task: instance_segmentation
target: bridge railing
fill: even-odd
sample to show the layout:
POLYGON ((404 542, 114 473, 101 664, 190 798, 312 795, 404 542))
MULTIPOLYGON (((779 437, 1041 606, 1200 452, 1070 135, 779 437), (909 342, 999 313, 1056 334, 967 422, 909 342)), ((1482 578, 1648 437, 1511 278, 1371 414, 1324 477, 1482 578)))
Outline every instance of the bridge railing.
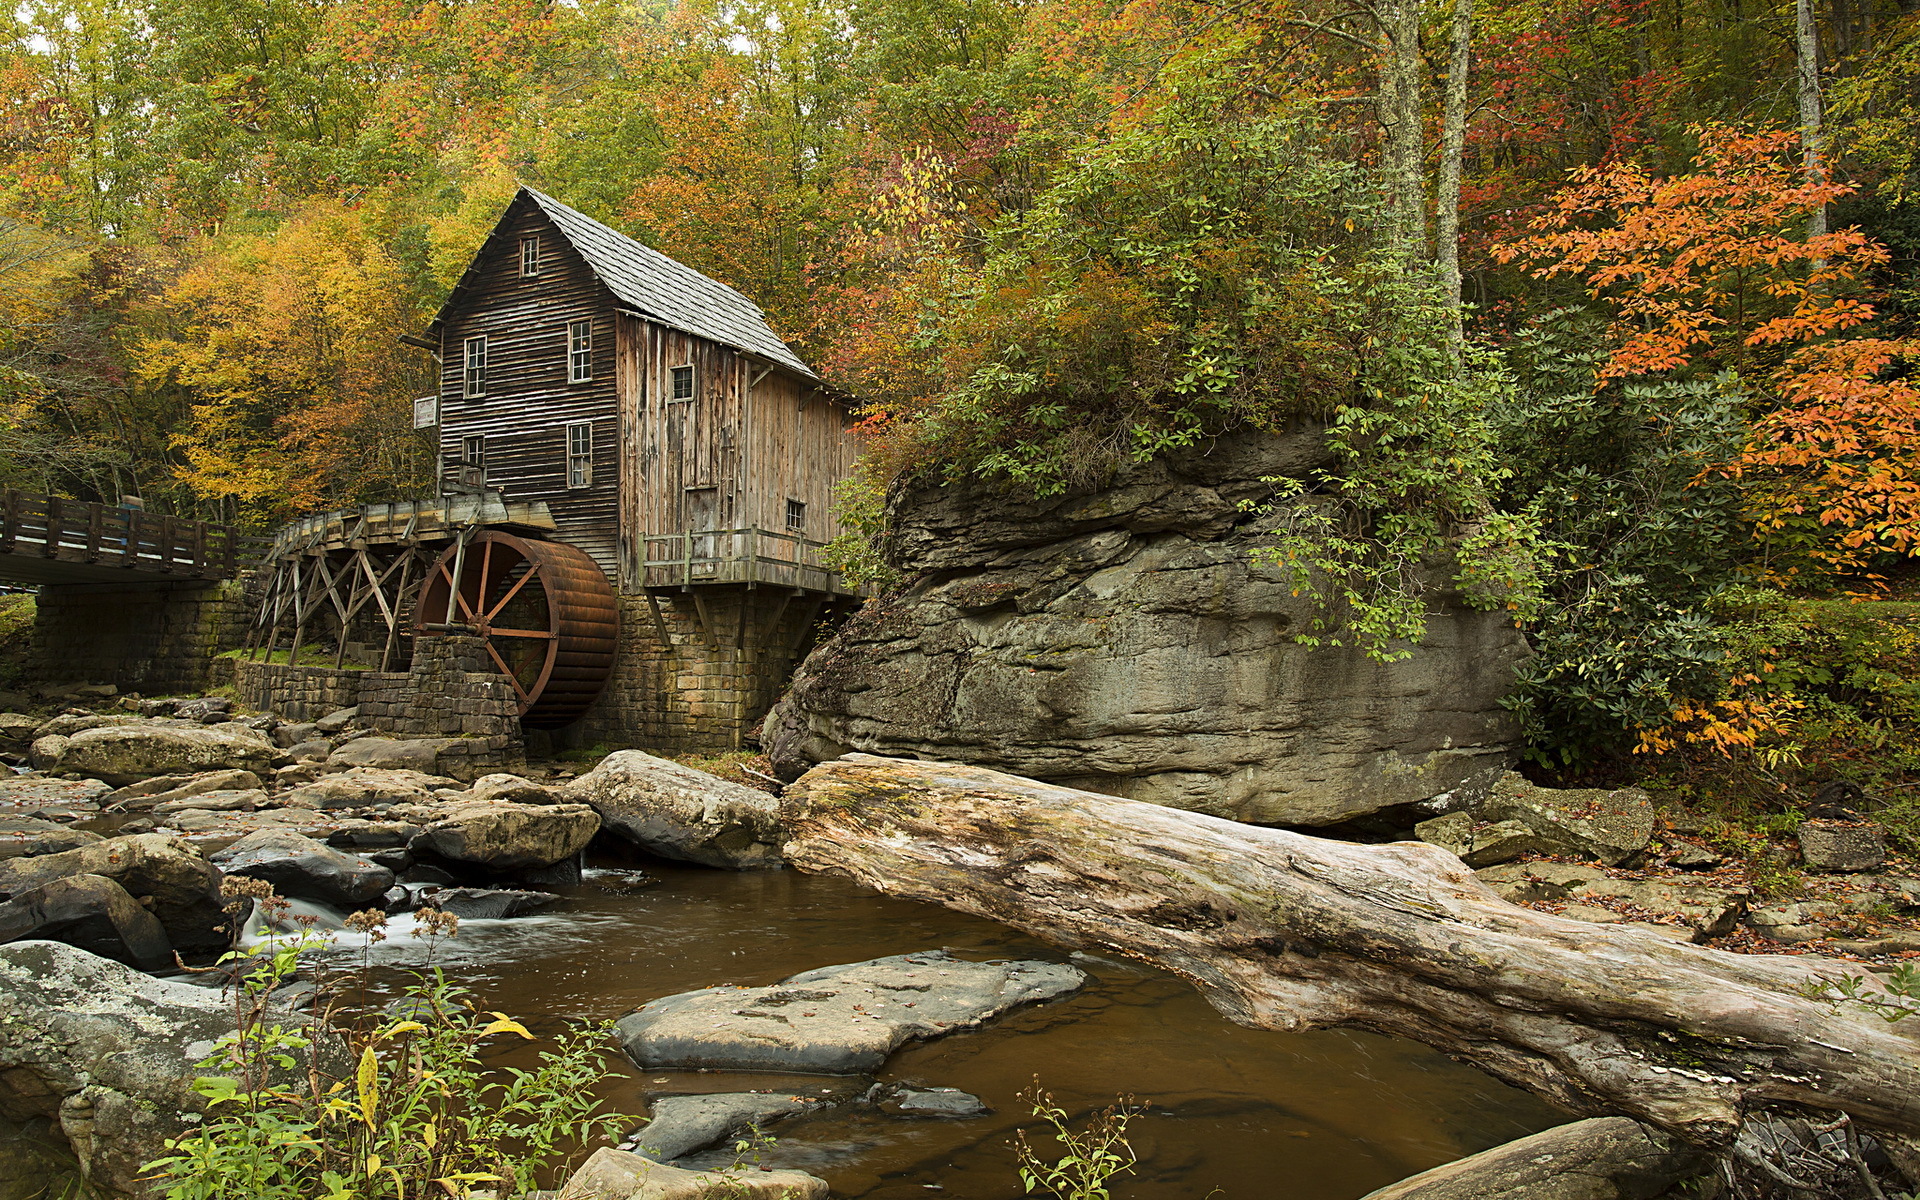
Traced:
POLYGON ((229 578, 261 557, 268 544, 265 539, 240 534, 229 526, 8 489, 0 495, 0 554, 37 557, 64 562, 117 566, 137 571, 195 578, 229 578))

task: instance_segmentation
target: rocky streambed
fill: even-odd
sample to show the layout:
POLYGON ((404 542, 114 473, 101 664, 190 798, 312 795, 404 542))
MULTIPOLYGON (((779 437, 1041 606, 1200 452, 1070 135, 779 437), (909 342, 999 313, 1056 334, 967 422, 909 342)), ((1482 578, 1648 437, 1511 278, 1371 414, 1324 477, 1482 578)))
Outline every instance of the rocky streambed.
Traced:
MULTIPOLYGON (((1410 1042, 1344 1032, 1258 1032, 1227 1023, 1183 980, 1139 965, 1062 951, 988 920, 875 894, 844 879, 781 870, 795 819, 769 794, 636 752, 617 752, 582 775, 556 765, 469 778, 459 754, 358 731, 349 712, 297 727, 200 698, 46 717, 0 714, 0 754, 25 769, 0 788, 0 1015, 0 1179, 29 1181, 0 1200, 24 1200, 77 1165, 102 1196, 144 1196, 138 1163, 197 1118, 188 1081, 226 1014, 209 981, 175 971, 259 935, 271 912, 234 906, 233 878, 271 889, 372 968, 375 987, 397 991, 429 955, 488 1004, 554 1033, 569 1021, 615 1021, 628 1075, 604 1097, 636 1120, 619 1149, 603 1148, 567 1187, 566 1200, 705 1194, 696 1173, 731 1172, 741 1194, 1004 1197, 1017 1187, 1010 1134, 1030 1117, 1024 1091, 1037 1083, 1083 1113, 1129 1094, 1145 1105, 1131 1139, 1142 1158, 1129 1194, 1160 1197, 1262 1195, 1279 1176, 1301 1200, 1340 1200, 1549 1126, 1485 1160, 1513 1197, 1542 1195, 1526 1164, 1581 1161, 1596 1198, 1657 1194, 1706 1165, 1698 1154, 1635 1121, 1565 1123, 1568 1114, 1410 1042), (393 937, 372 947, 341 926, 345 913, 365 908, 394 916, 393 937), (462 918, 453 942, 408 937, 410 915, 426 908, 462 918)), ((1402 815, 1414 836, 1514 904, 1670 941, 1740 949, 1742 940, 1862 956, 1906 953, 1920 884, 1891 867, 1872 831, 1838 813, 1802 832, 1812 891, 1804 899, 1769 899, 1637 792, 1554 792, 1494 770, 1402 815)), ((1479 1169, 1457 1164, 1392 1192, 1426 1200, 1481 1194, 1479 1169)), ((1152 909, 1167 928, 1205 930, 1231 918, 1152 909)))

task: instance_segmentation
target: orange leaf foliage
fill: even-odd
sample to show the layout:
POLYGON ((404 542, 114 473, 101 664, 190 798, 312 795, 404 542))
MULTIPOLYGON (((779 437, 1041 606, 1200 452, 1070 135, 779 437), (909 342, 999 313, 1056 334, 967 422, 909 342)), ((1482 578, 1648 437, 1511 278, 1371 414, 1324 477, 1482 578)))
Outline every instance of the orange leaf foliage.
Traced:
POLYGON ((1599 379, 1674 372, 1699 360, 1770 380, 1770 404, 1756 417, 1746 451, 1722 471, 1750 480, 1756 528, 1763 540, 1810 515, 1825 529, 1825 541, 1809 555, 1835 571, 1860 568, 1874 552, 1920 552, 1920 392, 1904 376, 1906 364, 1920 360, 1920 339, 1876 338, 1860 328, 1877 317, 1862 282, 1889 259, 1887 249, 1853 228, 1809 236, 1804 221, 1816 208, 1853 191, 1850 186, 1806 177, 1795 158, 1796 135, 1790 131, 1743 132, 1703 126, 1695 172, 1661 179, 1630 163, 1578 169, 1529 237, 1495 248, 1502 261, 1526 260, 1538 277, 1573 276, 1614 309, 1614 347, 1599 379))

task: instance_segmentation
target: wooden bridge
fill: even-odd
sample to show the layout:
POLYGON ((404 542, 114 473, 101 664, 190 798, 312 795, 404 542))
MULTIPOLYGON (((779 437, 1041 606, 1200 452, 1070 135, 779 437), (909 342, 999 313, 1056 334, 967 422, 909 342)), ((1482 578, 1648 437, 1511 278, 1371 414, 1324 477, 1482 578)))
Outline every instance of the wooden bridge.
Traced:
POLYGON ((237 533, 229 526, 7 489, 0 497, 0 583, 27 586, 50 584, 96 584, 213 581, 232 577, 263 555, 267 540, 237 533))

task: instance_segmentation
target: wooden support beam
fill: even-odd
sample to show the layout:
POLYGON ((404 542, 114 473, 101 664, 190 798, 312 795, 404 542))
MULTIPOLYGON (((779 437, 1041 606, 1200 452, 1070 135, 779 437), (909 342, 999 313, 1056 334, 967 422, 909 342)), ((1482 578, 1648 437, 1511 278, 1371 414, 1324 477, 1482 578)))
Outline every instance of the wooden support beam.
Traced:
POLYGON ((658 599, 652 592, 647 592, 646 598, 657 637, 662 646, 669 655, 677 655, 677 650, 661 611, 658 599))

